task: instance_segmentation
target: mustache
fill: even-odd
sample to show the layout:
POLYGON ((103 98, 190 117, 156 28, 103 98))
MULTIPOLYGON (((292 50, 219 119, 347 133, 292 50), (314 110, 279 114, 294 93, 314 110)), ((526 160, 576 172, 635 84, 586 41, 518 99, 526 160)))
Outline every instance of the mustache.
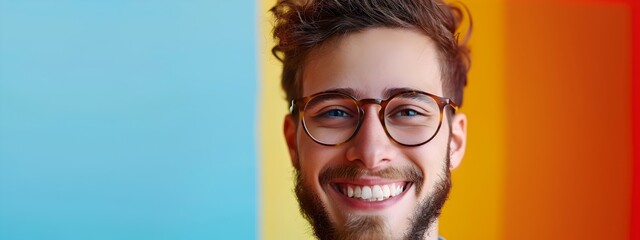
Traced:
POLYGON ((390 167, 377 171, 373 171, 349 165, 342 165, 344 166, 329 167, 322 171, 319 176, 319 181, 321 185, 327 185, 332 179, 343 178, 351 180, 355 180, 364 176, 370 176, 388 179, 401 179, 413 182, 416 186, 419 192, 421 188, 424 180, 423 172, 415 166, 410 166, 398 168, 394 167, 390 167))

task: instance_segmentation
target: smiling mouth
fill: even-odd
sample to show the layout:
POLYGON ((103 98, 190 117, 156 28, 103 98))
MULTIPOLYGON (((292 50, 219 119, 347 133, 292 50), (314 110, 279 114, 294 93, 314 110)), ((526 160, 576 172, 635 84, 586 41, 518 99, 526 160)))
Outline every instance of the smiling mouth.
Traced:
POLYGON ((331 184, 334 189, 338 192, 342 194, 347 197, 360 200, 373 202, 374 201, 382 201, 387 199, 392 198, 401 194, 411 186, 411 182, 399 182, 395 183, 380 185, 358 185, 342 183, 337 183, 331 184))

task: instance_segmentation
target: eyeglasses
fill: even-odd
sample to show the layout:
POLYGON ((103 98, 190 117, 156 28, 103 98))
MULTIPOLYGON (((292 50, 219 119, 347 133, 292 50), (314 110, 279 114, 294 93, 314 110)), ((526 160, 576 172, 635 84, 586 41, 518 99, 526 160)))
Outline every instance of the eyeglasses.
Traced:
POLYGON ((405 91, 397 93, 385 100, 379 99, 357 99, 353 96, 340 92, 328 91, 297 99, 292 100, 290 109, 291 113, 296 113, 295 109, 299 111, 299 118, 307 135, 319 144, 327 146, 336 146, 347 142, 355 136, 362 124, 364 117, 363 106, 369 104, 377 104, 381 106, 378 116, 387 136, 395 142, 404 146, 418 146, 427 143, 436 136, 442 124, 443 113, 446 106, 451 106, 455 112, 458 107, 452 100, 421 91, 405 91))

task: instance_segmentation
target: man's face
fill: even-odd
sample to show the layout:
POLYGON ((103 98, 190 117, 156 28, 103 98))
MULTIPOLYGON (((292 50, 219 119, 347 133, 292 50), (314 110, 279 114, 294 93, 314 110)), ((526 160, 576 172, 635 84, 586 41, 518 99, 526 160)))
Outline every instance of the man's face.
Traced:
MULTIPOLYGON (((432 140, 422 146, 408 147, 397 144, 388 137, 378 117, 380 105, 369 104, 362 106, 365 112, 362 124, 356 135, 347 143, 336 146, 324 146, 317 143, 307 135, 298 120, 290 116, 285 119, 285 135, 297 176, 296 192, 304 214, 310 219, 318 235, 336 238, 369 237, 374 236, 397 239, 408 235, 415 231, 421 236, 427 226, 430 237, 436 237, 437 224, 429 225, 438 215, 449 189, 449 170, 458 165, 464 153, 466 118, 460 114, 454 115, 451 126, 445 114, 440 131, 432 140), (369 200, 348 196, 348 189, 374 190, 378 187, 382 189, 389 188, 392 193, 383 199, 369 200)), ((352 92, 357 99, 370 98, 386 99, 385 92, 396 89, 412 89, 443 96, 440 66, 435 46, 429 38, 415 31, 405 29, 373 28, 360 32, 347 35, 329 42, 313 50, 307 58, 303 73, 302 95, 307 96, 320 92, 340 89, 352 92)))

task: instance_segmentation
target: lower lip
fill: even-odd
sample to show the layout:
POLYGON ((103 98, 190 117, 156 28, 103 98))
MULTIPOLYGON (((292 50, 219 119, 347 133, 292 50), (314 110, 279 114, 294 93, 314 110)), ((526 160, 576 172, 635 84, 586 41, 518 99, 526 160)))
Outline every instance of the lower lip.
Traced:
POLYGON ((359 210, 381 210, 391 206, 401 200, 402 197, 404 197, 405 193, 413 187, 412 185, 400 194, 381 201, 366 201, 361 199, 351 198, 337 191, 334 187, 328 186, 329 190, 331 194, 334 199, 338 199, 346 205, 351 208, 359 210))

